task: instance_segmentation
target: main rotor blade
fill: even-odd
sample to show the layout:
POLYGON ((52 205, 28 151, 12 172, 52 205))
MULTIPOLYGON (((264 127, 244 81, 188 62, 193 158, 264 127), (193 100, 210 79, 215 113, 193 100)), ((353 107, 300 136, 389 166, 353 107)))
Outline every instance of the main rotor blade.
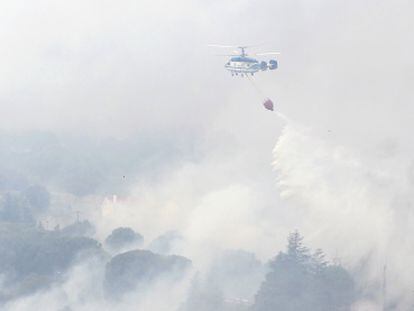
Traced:
POLYGON ((245 49, 260 46, 265 45, 262 43, 258 44, 250 45, 226 45, 212 44, 208 44, 208 46, 213 47, 230 48, 236 48, 240 49, 243 48, 245 49))
POLYGON ((238 48, 246 48, 244 49, 251 48, 261 46, 265 45, 263 44, 265 43, 258 43, 260 44, 248 45, 242 46, 238 46, 238 48))

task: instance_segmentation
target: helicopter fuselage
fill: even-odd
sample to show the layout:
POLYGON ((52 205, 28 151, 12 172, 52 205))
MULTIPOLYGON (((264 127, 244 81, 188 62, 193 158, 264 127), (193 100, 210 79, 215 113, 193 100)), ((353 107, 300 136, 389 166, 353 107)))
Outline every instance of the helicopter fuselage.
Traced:
POLYGON ((223 66, 234 75, 241 75, 241 76, 249 74, 252 75, 259 71, 264 71, 268 69, 273 70, 277 68, 277 60, 270 60, 269 63, 263 61, 259 62, 257 59, 245 56, 246 55, 236 56, 232 58, 223 66))
POLYGON ((233 57, 223 66, 233 74, 253 74, 261 70, 261 69, 259 61, 253 58, 242 56, 236 56, 238 57, 233 57))

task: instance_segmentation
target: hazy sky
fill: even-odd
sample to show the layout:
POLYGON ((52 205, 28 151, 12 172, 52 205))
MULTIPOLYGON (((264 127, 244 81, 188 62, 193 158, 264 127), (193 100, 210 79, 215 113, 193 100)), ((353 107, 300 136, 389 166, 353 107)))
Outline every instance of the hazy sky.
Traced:
MULTIPOLYGON (((354 218, 363 216, 368 228, 390 228, 387 240, 402 235, 397 229, 403 217, 389 210, 398 198, 412 198, 412 178, 406 172, 412 170, 412 122, 414 110, 412 103, 413 60, 412 13, 414 6, 411 1, 352 1, 300 0, 280 1, 261 0, 187 1, 109 1, 103 0, 41 1, 5 0, 0 6, 0 129, 38 129, 87 135, 124 137, 134 135, 171 135, 179 139, 186 137, 202 151, 204 158, 195 169, 185 164, 174 171, 172 181, 198 179, 185 195, 198 198, 187 202, 189 207, 195 202, 204 206, 233 197, 249 188, 245 202, 252 200, 273 209, 275 218, 254 218, 258 215, 269 215, 269 209, 260 208, 253 218, 248 211, 240 217, 240 224, 248 223, 253 228, 258 222, 262 232, 250 235, 252 246, 256 236, 283 241, 284 236, 274 238, 272 229, 282 222, 289 231, 295 226, 296 211, 289 210, 281 202, 275 186, 275 179, 288 176, 286 188, 308 202, 310 206, 328 206, 337 199, 336 184, 348 189, 346 193, 352 197, 356 191, 350 184, 367 190, 361 201, 367 202, 362 214, 352 209, 340 233, 345 238, 354 218), (300 126, 287 128, 275 156, 281 162, 278 176, 271 168, 272 150, 286 122, 262 108, 262 98, 246 80, 233 78, 222 68, 226 58, 214 55, 224 51, 206 47, 210 44, 263 44, 261 50, 278 50, 280 67, 277 71, 258 74, 255 80, 291 123, 300 126), (325 192, 310 197, 305 181, 314 184, 327 184, 325 192), (382 207, 378 218, 370 218, 375 212, 374 203, 382 207), (396 222, 390 225, 385 219, 392 213, 396 222), (380 203, 370 198, 384 194, 380 203), (315 164, 328 163, 314 172, 315 164), (383 182, 391 187, 380 188, 383 182)), ((320 237, 333 228, 312 232, 312 228, 331 219, 341 223, 335 212, 352 204, 347 201, 328 213, 321 207, 305 225, 308 232, 320 237)), ((228 230, 219 210, 211 215, 211 222, 228 230)), ((153 186, 154 193, 168 189, 169 183, 153 186)), ((177 185, 178 190, 188 189, 188 183, 177 185)), ((204 213, 196 214, 195 224, 203 218, 204 213)), ((185 226, 192 234, 197 226, 185 226)), ((351 254, 365 253, 356 247, 351 254)), ((198 235, 208 234, 212 229, 206 225, 206 231, 198 235)), ((256 251, 269 255, 259 246, 256 251)), ((167 193, 164 200, 175 196, 167 193)))
POLYGON ((274 131, 277 120, 260 109, 261 99, 246 81, 231 78, 222 68, 225 58, 213 55, 224 52, 205 47, 208 43, 239 44, 265 43, 263 50, 280 50, 280 68, 277 72, 258 74, 257 81, 276 103, 278 108, 290 117, 314 126, 323 124, 353 135, 364 131, 374 136, 385 129, 391 135, 408 130, 412 113, 410 85, 412 46, 410 32, 412 24, 410 13, 412 7, 408 1, 365 1, 361 3, 345 1, 199 1, 123 1, 115 3, 108 1, 3 1, 0 5, 1 29, 0 65, 2 69, 0 88, 0 119, 2 128, 41 128, 121 135, 137 131, 204 131, 217 125, 218 121, 238 130, 248 127, 256 135, 274 131))

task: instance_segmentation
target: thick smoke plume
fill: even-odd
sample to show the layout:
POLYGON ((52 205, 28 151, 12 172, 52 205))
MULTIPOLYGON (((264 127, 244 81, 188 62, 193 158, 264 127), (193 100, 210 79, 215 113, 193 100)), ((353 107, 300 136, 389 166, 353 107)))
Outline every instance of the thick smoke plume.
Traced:
MULTIPOLYGON (((414 255, 414 249, 410 246, 414 218, 412 210, 413 191, 412 170, 412 160, 400 154, 387 155, 393 150, 382 150, 376 154, 364 154, 345 146, 338 145, 321 136, 311 129, 290 122, 284 129, 274 150, 274 167, 278 174, 277 182, 281 195, 297 213, 298 225, 313 244, 322 246, 333 257, 341 258, 342 262, 354 270, 360 280, 361 290, 368 292, 383 281, 383 267, 387 266, 388 299, 398 301, 399 308, 404 309, 412 302, 412 266, 409 261, 414 255)), ((378 297, 379 302, 383 297, 378 297)))
MULTIPOLYGON (((36 207, 30 220, 51 235, 80 217, 82 225, 87 218, 97 229, 91 236, 106 247, 105 239, 116 227, 130 227, 144 237, 141 247, 187 256, 192 260, 192 268, 182 280, 169 288, 168 280, 151 283, 145 293, 127 295, 121 302, 108 305, 98 284, 103 283, 104 265, 117 252, 109 249, 99 263, 76 263, 59 277, 60 282, 31 295, 9 302, 5 308, 12 311, 37 309, 88 310, 106 309, 170 310, 185 301, 197 270, 204 281, 228 249, 242 249, 255 254, 255 282, 263 276, 262 265, 284 248, 287 234, 298 228, 312 248, 323 248, 331 260, 339 261, 353 272, 363 297, 355 306, 356 310, 379 310, 383 269, 387 267, 387 302, 404 311, 412 304, 413 247, 410 238, 413 233, 414 169, 412 83, 413 77, 412 2, 407 0, 385 1, 270 0, 176 1, 128 0, 120 2, 87 0, 55 1, 6 0, 0 2, 0 68, 0 180, 3 220, 30 219, 27 206, 36 207), (274 102, 276 110, 287 114, 291 119, 281 118, 262 110, 260 100, 245 80, 234 80, 221 70, 226 58, 213 56, 206 44, 254 44, 262 42, 264 50, 280 50, 279 70, 255 76, 257 83, 274 102), (43 193, 44 204, 28 203, 32 192, 43 193), (271 150, 275 142, 273 171, 271 150), (165 249, 163 242, 173 240, 165 249)), ((120 249, 127 251, 138 246, 128 244, 120 249)), ((5 279, 0 289, 9 289, 5 279)))

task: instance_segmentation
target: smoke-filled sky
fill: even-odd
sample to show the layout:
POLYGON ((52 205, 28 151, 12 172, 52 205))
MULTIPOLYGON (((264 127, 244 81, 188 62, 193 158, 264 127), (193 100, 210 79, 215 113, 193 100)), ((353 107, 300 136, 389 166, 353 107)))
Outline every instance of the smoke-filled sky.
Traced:
POLYGON ((275 100, 279 108, 294 119, 356 136, 392 136, 408 130, 412 111, 409 98, 410 91, 411 57, 410 31, 412 24, 410 16, 411 6, 408 1, 365 1, 361 3, 318 1, 180 1, 172 3, 163 1, 123 1, 116 3, 101 1, 42 1, 31 3, 24 1, 3 1, 1 5, 1 58, 2 78, 0 86, 2 128, 28 128, 55 129, 116 136, 145 131, 175 131, 178 136, 184 131, 203 132, 215 129, 223 123, 237 133, 242 127, 257 135, 275 131, 274 119, 258 110, 256 95, 245 81, 231 79, 222 68, 225 58, 216 56, 224 51, 207 48, 208 43, 239 44, 264 44, 262 50, 280 50, 280 70, 275 73, 265 73, 257 78, 267 94, 275 100))
MULTIPOLYGON (((267 1, 228 0, 220 1, 103 1, 89 0, 57 1, 45 0, 37 1, 8 0, 0 2, 0 129, 7 131, 41 130, 82 136, 123 138, 141 136, 148 140, 165 136, 199 155, 196 161, 181 161, 149 184, 143 175, 128 201, 154 207, 147 215, 151 220, 130 220, 130 225, 145 226, 148 231, 179 228, 195 243, 208 239, 216 246, 249 248, 267 260, 284 242, 285 234, 296 228, 302 229, 317 246, 326 247, 331 256, 340 255, 351 265, 372 252, 381 257, 391 249, 391 242, 410 234, 413 185, 412 92, 413 69, 412 14, 414 6, 410 1, 333 1, 321 0, 267 1), (229 52, 206 47, 211 44, 263 44, 259 49, 280 51, 279 70, 257 74, 256 81, 288 121, 262 109, 262 96, 245 80, 233 78, 223 68, 226 57, 214 55, 229 52), (357 219, 360 232, 351 230, 357 219), (336 251, 335 241, 345 244, 336 251)), ((408 250, 392 258, 384 259, 396 267, 414 253, 408 250)), ((124 215, 113 221, 119 226, 125 219, 124 215)), ((400 284, 401 289, 410 286, 405 278, 400 284)), ((383 260, 376 256, 375 264, 380 266, 383 260)))

